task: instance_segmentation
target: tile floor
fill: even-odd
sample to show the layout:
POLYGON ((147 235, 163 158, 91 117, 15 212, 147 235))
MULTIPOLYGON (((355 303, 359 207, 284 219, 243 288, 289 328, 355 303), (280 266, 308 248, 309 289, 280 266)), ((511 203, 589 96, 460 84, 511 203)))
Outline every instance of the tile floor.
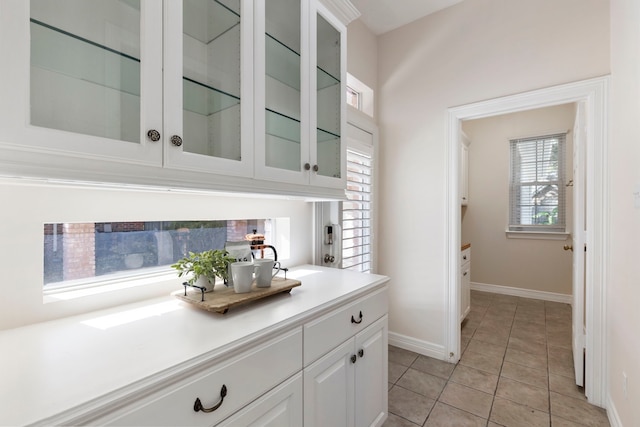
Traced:
POLYGON ((588 403, 581 388, 575 385, 571 345, 571 307, 566 304, 472 291, 471 296, 471 311, 462 326, 462 357, 457 366, 395 347, 389 346, 389 417, 383 427, 448 426, 518 426, 610 426, 605 411, 588 403))

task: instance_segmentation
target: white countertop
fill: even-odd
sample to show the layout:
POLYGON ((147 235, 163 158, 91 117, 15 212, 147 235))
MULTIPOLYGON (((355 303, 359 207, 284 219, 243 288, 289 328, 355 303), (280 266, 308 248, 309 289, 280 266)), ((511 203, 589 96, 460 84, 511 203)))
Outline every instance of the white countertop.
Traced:
POLYGON ((225 315, 207 312, 171 296, 0 332, 0 426, 55 422, 61 413, 66 417, 103 406, 107 399, 111 401, 145 387, 160 375, 164 377, 185 371, 201 361, 240 347, 252 337, 276 332, 304 319, 315 315, 332 305, 354 299, 369 290, 382 286, 388 281, 388 277, 306 265, 291 269, 286 277, 301 280, 302 286, 294 288, 290 294, 283 293, 249 305, 232 309, 225 315))

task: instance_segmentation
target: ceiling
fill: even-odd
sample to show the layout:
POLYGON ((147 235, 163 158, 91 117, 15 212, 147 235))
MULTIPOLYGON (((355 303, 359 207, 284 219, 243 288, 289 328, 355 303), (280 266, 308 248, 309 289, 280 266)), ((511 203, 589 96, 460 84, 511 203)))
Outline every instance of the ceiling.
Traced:
POLYGON ((350 0, 362 14, 360 18, 363 22, 374 34, 379 35, 399 27, 430 14, 458 3, 464 0, 350 0))

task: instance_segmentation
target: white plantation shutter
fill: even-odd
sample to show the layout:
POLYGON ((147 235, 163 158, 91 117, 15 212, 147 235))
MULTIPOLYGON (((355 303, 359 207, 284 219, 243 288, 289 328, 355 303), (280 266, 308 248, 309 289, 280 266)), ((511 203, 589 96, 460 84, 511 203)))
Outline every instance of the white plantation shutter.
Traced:
POLYGON ((510 140, 511 165, 510 178, 510 208, 509 231, 529 231, 564 232, 566 224, 565 179, 565 155, 566 133, 529 138, 510 140))
POLYGON ((371 220, 372 202, 372 171, 373 162, 372 155, 373 151, 372 147, 361 147, 357 149, 347 148, 347 201, 342 202, 342 268, 364 272, 371 272, 371 255, 372 224, 371 220))

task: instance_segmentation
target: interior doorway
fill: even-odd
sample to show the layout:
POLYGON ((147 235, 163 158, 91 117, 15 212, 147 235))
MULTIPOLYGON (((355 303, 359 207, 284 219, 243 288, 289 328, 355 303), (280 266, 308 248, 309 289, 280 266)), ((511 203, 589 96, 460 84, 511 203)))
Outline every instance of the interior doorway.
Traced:
POLYGON ((605 303, 605 274, 607 270, 608 214, 606 179, 607 175, 606 151, 608 77, 597 78, 452 108, 448 112, 448 135, 447 139, 448 161, 447 245, 448 249, 448 311, 445 334, 450 362, 458 362, 460 354, 459 303, 460 299, 459 258, 461 223, 459 192, 459 137, 462 120, 487 117, 569 103, 583 104, 585 108, 585 138, 583 150, 586 154, 586 205, 587 229, 592 231, 585 237, 585 244, 591 249, 586 256, 585 305, 586 332, 585 341, 586 354, 585 363, 585 393, 590 403, 601 406, 605 405, 606 366, 605 303))

